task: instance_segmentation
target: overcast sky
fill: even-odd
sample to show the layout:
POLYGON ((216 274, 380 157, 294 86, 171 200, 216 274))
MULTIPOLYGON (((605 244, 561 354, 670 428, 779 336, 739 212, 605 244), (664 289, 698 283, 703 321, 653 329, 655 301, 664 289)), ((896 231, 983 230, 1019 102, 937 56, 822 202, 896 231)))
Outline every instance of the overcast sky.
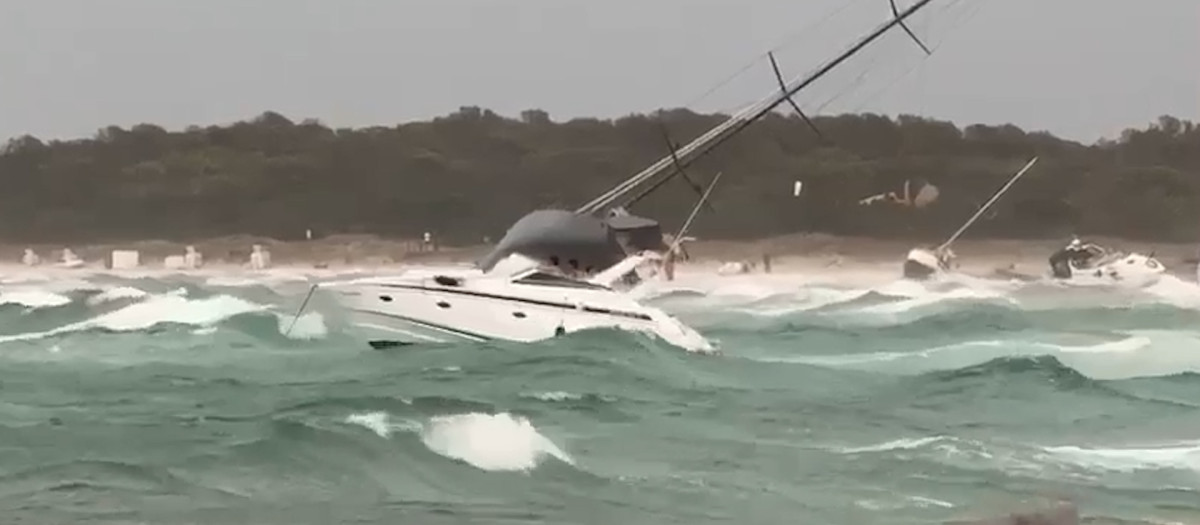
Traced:
MULTIPOLYGON (((762 61, 712 96, 700 96, 783 41, 777 55, 789 77, 813 68, 889 15, 885 0, 142 0, 11 0, 0 3, 0 140, 27 133, 48 139, 90 136, 103 126, 151 122, 170 128, 231 122, 274 109, 295 120, 312 117, 334 126, 387 125, 444 114, 464 105, 479 105, 511 116, 532 107, 547 109, 556 120, 577 116, 612 117, 666 106, 725 111, 760 98, 775 85, 768 65, 762 61)), ((1009 123, 1087 142, 1145 124, 1163 113, 1200 121, 1200 0, 936 0, 912 28, 938 48, 925 60, 916 46, 892 34, 817 95, 805 94, 801 103, 814 112, 848 86, 866 86, 822 108, 824 113, 854 110, 918 113, 965 123, 1009 123), (878 77, 856 84, 853 79, 866 71, 878 77)))

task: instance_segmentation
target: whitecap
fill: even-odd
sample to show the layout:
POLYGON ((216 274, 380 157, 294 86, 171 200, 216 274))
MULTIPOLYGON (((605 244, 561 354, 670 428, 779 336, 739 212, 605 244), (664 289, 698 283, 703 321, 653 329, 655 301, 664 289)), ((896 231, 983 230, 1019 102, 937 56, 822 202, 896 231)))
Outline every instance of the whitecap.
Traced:
POLYGON ((314 311, 305 313, 297 317, 293 315, 276 314, 280 334, 293 339, 311 340, 324 338, 328 333, 324 318, 320 313, 314 311))
POLYGON ((31 309, 48 308, 61 306, 71 303, 70 299, 60 294, 48 291, 38 290, 13 290, 0 293, 0 304, 14 304, 24 306, 31 309))
POLYGON ((836 450, 844 454, 855 454, 877 452, 883 452, 899 450, 910 450, 923 447, 949 439, 948 437, 939 435, 917 438, 902 438, 879 443, 875 444, 855 447, 841 447, 836 450))
POLYGON ((421 433, 422 442, 433 452, 446 457, 463 461, 482 470, 493 471, 528 471, 536 467, 545 457, 550 456, 573 465, 573 460, 554 443, 540 433, 526 418, 505 413, 493 414, 470 413, 455 415, 434 417, 421 433))
POLYGON ((409 421, 393 422, 391 418, 386 412, 378 411, 363 413, 357 413, 346 416, 345 423, 361 426, 370 430, 380 437, 385 438, 389 438, 396 431, 410 431, 408 432, 420 431, 421 426, 409 421))
POLYGON ((166 294, 153 296, 149 299, 93 318, 44 332, 28 333, 0 337, 0 343, 25 340, 34 340, 61 334, 96 328, 122 332, 145 330, 161 323, 174 323, 191 325, 199 327, 207 327, 234 316, 246 313, 264 311, 268 307, 237 298, 223 295, 199 299, 188 299, 177 290, 166 294))
POLYGON ((117 331, 130 331, 143 330, 161 323, 175 323, 202 326, 207 326, 237 315, 265 310, 267 307, 238 298, 224 295, 220 295, 201 299, 191 299, 172 294, 155 296, 144 302, 131 305, 84 322, 79 324, 78 328, 101 328, 117 331))
POLYGON ((104 290, 100 293, 88 298, 87 303, 93 306, 109 302, 125 299, 142 299, 150 295, 146 292, 137 288, 126 286, 118 286, 104 290))
POLYGON ((570 465, 575 461, 549 439, 540 433, 527 418, 506 413, 490 414, 472 413, 432 417, 426 425, 408 420, 394 422, 389 414, 379 411, 352 414, 345 419, 346 423, 364 427, 383 438, 389 438, 397 431, 416 432, 427 449, 441 456, 461 461, 485 471, 528 471, 534 469, 547 457, 553 457, 570 465))
POLYGON ((1152 445, 1144 445, 1122 448, 1095 448, 1070 445, 1045 447, 1044 451, 1059 460, 1087 468, 1120 472, 1130 472, 1138 470, 1177 469, 1200 472, 1200 441, 1184 441, 1152 445))
POLYGON ((550 391, 546 392, 538 392, 525 395, 528 397, 542 401, 553 402, 574 401, 583 399, 583 395, 562 391, 550 391))

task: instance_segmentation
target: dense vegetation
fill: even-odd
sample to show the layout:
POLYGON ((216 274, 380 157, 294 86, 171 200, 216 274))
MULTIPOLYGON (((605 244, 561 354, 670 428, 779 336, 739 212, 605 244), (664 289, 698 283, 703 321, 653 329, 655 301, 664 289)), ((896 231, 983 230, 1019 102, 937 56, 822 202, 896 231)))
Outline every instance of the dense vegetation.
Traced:
MULTIPOLYGON (((0 238, 11 241, 114 241, 152 238, 182 240, 238 234, 266 235, 281 239, 299 238, 308 227, 319 235, 357 232, 409 238, 431 229, 445 242, 474 243, 486 236, 496 239, 526 210, 547 206, 573 208, 666 154, 663 127, 681 144, 726 118, 678 110, 606 120, 588 118, 555 123, 544 111, 528 110, 513 120, 473 106, 431 121, 361 129, 331 129, 312 119, 297 124, 272 111, 247 122, 170 132, 151 124, 103 129, 92 139, 44 142, 28 135, 8 141, 0 155, 0 238)), ((717 170, 726 173, 712 200, 717 213, 702 213, 693 232, 708 238, 743 238, 802 231, 877 236, 944 238, 1032 155, 1042 160, 972 232, 972 236, 1049 237, 1075 232, 1160 240, 1200 241, 1200 126, 1170 117, 1090 146, 1014 127, 974 125, 961 129, 951 123, 910 116, 848 115, 815 119, 824 136, 823 141, 798 118, 779 114, 764 119, 688 170, 703 185, 717 170), (942 197, 924 210, 892 204, 860 206, 858 199, 884 191, 900 191, 906 179, 932 181, 942 197), (791 195, 795 179, 805 183, 801 197, 791 195)), ((698 196, 681 180, 673 180, 633 209, 661 219, 669 229, 681 223, 698 196)))

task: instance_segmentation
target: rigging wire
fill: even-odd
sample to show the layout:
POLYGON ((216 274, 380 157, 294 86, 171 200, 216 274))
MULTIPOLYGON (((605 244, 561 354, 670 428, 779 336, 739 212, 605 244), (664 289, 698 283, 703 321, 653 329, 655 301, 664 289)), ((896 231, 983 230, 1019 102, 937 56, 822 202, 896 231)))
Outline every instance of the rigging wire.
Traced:
MULTIPOLYGON (((875 65, 884 58, 881 53, 871 53, 865 67, 855 77, 848 88, 840 90, 829 98, 816 105, 816 109, 809 110, 810 114, 819 114, 835 103, 859 92, 867 83, 869 78, 879 76, 881 72, 875 65)), ((930 49, 934 54, 949 41, 951 36, 963 27, 981 11, 982 3, 987 0, 952 0, 951 3, 938 9, 933 18, 955 9, 961 4, 969 4, 970 8, 958 11, 957 20, 953 17, 947 25, 951 28, 940 38, 935 41, 930 49)), ((927 67, 928 57, 924 56, 906 68, 900 75, 887 80, 881 88, 869 92, 860 103, 847 112, 858 112, 890 90, 915 71, 927 67)))
MULTIPOLYGON (((861 112, 868 104, 872 103, 916 71, 924 69, 928 65, 928 60, 919 60, 904 70, 900 75, 893 78, 879 89, 871 92, 857 105, 852 108, 850 112, 861 112)), ((954 0, 952 4, 942 10, 947 11, 960 3, 970 2, 974 9, 967 12, 957 21, 950 24, 951 29, 931 48, 935 52, 946 43, 955 32, 963 27, 981 11, 981 6, 987 0, 954 0)), ((817 110, 821 111, 828 103, 817 110)))
MULTIPOLYGON (((699 157, 733 136, 725 133, 730 131, 734 134, 746 127, 792 95, 815 81, 883 35, 889 29, 903 24, 905 18, 927 5, 932 0, 921 0, 905 9, 903 16, 898 16, 878 26, 871 33, 847 47, 836 59, 826 63, 804 76, 791 82, 800 82, 783 93, 784 99, 772 96, 746 106, 720 125, 697 137, 679 152, 690 156, 695 149, 699 157)), ((640 172, 629 178, 577 209, 575 213, 592 213, 609 205, 615 200, 662 172, 663 168, 670 166, 669 159, 661 159, 640 172)), ((861 73, 859 79, 865 78, 866 73, 861 73)), ((962 0, 955 0, 955 4, 962 0)))
POLYGON ((779 43, 753 58, 734 72, 698 96, 690 100, 684 107, 693 107, 709 97, 715 92, 720 90, 755 66, 762 62, 769 54, 790 45, 803 36, 811 36, 810 30, 814 27, 823 25, 835 16, 839 15, 856 2, 862 2, 866 0, 847 0, 838 8, 831 10, 822 17, 793 31, 779 41, 779 43))

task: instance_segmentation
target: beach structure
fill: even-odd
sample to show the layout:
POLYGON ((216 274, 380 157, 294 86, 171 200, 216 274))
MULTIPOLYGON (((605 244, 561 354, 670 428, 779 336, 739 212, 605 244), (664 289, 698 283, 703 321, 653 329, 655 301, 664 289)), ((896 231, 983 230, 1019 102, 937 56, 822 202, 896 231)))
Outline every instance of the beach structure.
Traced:
POLYGON ((185 268, 184 257, 181 255, 176 254, 164 257, 163 263, 163 267, 167 269, 177 270, 185 268))
POLYGON ((194 246, 190 245, 185 247, 184 262, 186 268, 193 269, 199 268, 203 266, 203 256, 194 246))
POLYGON ((57 266, 67 268, 77 268, 83 266, 84 262, 68 247, 63 249, 57 266))
POLYGON ((197 269, 203 265, 202 254, 196 250, 194 246, 190 245, 185 247, 185 253, 182 255, 171 255, 164 258, 164 267, 168 269, 197 269))
POLYGON ((114 270, 121 269, 132 269, 138 267, 140 263, 140 253, 136 250, 113 250, 110 255, 109 267, 114 270))
POLYGON ((717 271, 718 275, 734 275, 747 274, 751 272, 753 265, 746 261, 729 261, 720 266, 717 271))
POLYGON ((30 248, 26 248, 22 257, 22 264, 29 266, 36 266, 40 264, 40 257, 30 248))
POLYGON ((262 269, 269 268, 271 264, 271 258, 269 250, 260 244, 253 244, 249 260, 249 266, 253 269, 257 270, 262 269))

